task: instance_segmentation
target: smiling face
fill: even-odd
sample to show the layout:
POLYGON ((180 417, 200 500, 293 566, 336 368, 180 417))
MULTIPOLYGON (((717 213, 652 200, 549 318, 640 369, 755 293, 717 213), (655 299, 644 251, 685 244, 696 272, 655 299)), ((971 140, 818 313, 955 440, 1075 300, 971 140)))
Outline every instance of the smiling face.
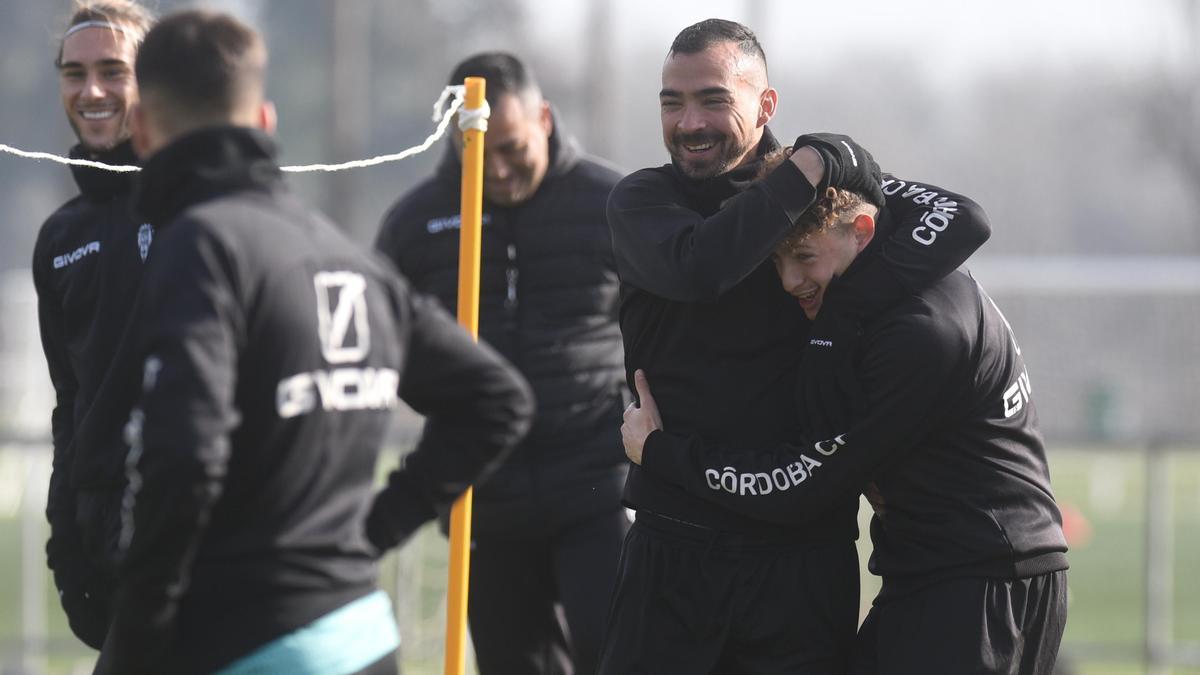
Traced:
MULTIPOLYGON (((487 131, 484 136, 484 168, 483 187, 484 197, 498 206, 511 207, 519 205, 533 197, 547 174, 550 162, 549 139, 554 128, 549 104, 537 97, 536 101, 525 95, 501 94, 491 107, 487 131)), ((461 153, 462 142, 460 133, 454 137, 455 148, 461 153)))
POLYGON ((774 115, 777 93, 767 86, 765 68, 759 59, 744 53, 734 42, 716 42, 698 53, 670 53, 663 67, 660 107, 664 143, 673 160, 688 178, 701 179, 721 175, 752 159, 762 134, 762 128, 774 115))
POLYGON ((796 298, 808 319, 815 319, 820 310, 827 290, 833 279, 843 274, 861 251, 867 246, 874 234, 874 220, 871 215, 859 214, 849 221, 835 224, 821 229, 797 241, 786 241, 776 248, 772 257, 784 290, 796 298))
POLYGON ((68 36, 63 43, 59 71, 59 79, 61 99, 70 124, 83 146, 92 153, 110 149, 129 137, 128 123, 130 110, 137 101, 137 86, 133 71, 137 44, 120 31, 98 26, 85 28, 68 36))

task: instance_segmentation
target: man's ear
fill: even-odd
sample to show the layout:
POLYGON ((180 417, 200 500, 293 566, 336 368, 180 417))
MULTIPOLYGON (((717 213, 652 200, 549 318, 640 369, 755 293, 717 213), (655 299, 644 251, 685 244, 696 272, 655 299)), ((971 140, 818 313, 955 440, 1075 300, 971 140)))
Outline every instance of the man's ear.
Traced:
POLYGON ((856 216, 853 222, 853 229, 857 248, 857 252, 861 252, 870 243, 874 236, 875 232, 875 218, 867 213, 863 213, 856 216))
POLYGON ((276 108, 272 101, 265 100, 260 106, 257 123, 258 128, 268 134, 272 135, 276 132, 278 118, 276 108))
POLYGON ((769 87, 759 96, 760 108, 757 126, 761 127, 767 124, 773 117, 776 111, 778 100, 778 92, 773 88, 769 87))
POLYGON ((553 118, 550 105, 547 101, 542 101, 539 110, 539 122, 542 129, 548 138, 553 133, 553 118))

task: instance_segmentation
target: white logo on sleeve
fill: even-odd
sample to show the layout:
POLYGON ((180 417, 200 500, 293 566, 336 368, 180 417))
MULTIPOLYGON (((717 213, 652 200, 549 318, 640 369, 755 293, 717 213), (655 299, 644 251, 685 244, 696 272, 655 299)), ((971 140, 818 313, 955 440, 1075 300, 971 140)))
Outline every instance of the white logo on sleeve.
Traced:
POLYGON ((362 274, 340 271, 336 272, 318 272, 314 278, 318 309, 318 329, 323 356, 331 364, 351 363, 363 360, 369 352, 370 340, 365 293, 366 281, 362 274))
POLYGON ((1022 411, 1031 400, 1031 384, 1027 371, 1023 370, 1019 375, 1016 381, 1012 383, 1004 393, 1004 417, 1009 418, 1022 411))
MULTIPOLYGON (((455 214, 449 216, 434 218, 426 222, 426 231, 431 234, 436 234, 443 231, 461 228, 461 214, 455 214)), ((485 226, 490 224, 491 218, 490 213, 483 213, 481 219, 481 225, 485 226)))
POLYGON ((61 269, 75 263, 86 256, 99 253, 101 249, 101 245, 99 241, 92 241, 68 253, 60 255, 54 257, 52 262, 54 270, 61 269))
MULTIPOLYGON (((810 454, 800 453, 797 460, 784 466, 758 472, 743 472, 732 466, 727 466, 720 470, 711 468, 705 470, 706 485, 713 491, 722 491, 741 496, 763 496, 795 488, 816 475, 816 470, 823 466, 823 462, 810 454)), ((815 442, 812 449, 817 455, 830 458, 846 445, 845 433, 831 439, 815 442)))
POLYGON ((936 191, 917 184, 910 185, 904 181, 893 178, 882 180, 881 187, 886 196, 894 196, 898 194, 915 204, 928 207, 918 220, 923 224, 913 229, 911 235, 914 240, 923 245, 930 246, 935 242, 937 237, 949 227, 958 213, 959 206, 955 200, 941 195, 936 191))
POLYGON ((845 147, 849 153, 854 167, 857 167, 858 165, 856 154, 851 146, 845 140, 841 140, 841 144, 845 146, 845 147))

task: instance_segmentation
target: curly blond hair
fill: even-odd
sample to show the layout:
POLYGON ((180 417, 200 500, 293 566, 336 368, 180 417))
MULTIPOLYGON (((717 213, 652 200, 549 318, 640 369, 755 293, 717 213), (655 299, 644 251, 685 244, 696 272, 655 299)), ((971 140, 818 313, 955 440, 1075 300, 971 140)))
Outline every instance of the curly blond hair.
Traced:
POLYGON ((801 215, 791 230, 777 246, 777 250, 782 253, 795 254, 810 237, 835 228, 849 227, 853 220, 852 216, 864 212, 869 205, 861 196, 856 193, 833 187, 827 187, 825 193, 801 215))

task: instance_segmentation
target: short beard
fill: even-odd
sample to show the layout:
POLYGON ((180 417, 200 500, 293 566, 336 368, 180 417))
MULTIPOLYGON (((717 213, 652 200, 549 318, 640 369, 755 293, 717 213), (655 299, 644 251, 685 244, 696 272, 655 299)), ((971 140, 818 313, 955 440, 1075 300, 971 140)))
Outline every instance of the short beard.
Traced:
POLYGON ((112 142, 105 147, 96 147, 88 144, 84 139, 76 119, 72 116, 68 114, 68 122, 72 129, 79 143, 86 152, 93 156, 110 151, 126 141, 130 139, 131 135, 128 124, 128 115, 124 118, 118 133, 112 142))
POLYGON ((740 158, 746 155, 747 149, 730 145, 722 157, 711 164, 698 169, 683 160, 687 152, 683 145, 689 141, 712 141, 718 145, 729 140, 729 136, 694 138, 685 138, 679 134, 674 134, 667 149, 674 163, 687 178, 694 180, 705 180, 723 175, 734 169, 740 158))

